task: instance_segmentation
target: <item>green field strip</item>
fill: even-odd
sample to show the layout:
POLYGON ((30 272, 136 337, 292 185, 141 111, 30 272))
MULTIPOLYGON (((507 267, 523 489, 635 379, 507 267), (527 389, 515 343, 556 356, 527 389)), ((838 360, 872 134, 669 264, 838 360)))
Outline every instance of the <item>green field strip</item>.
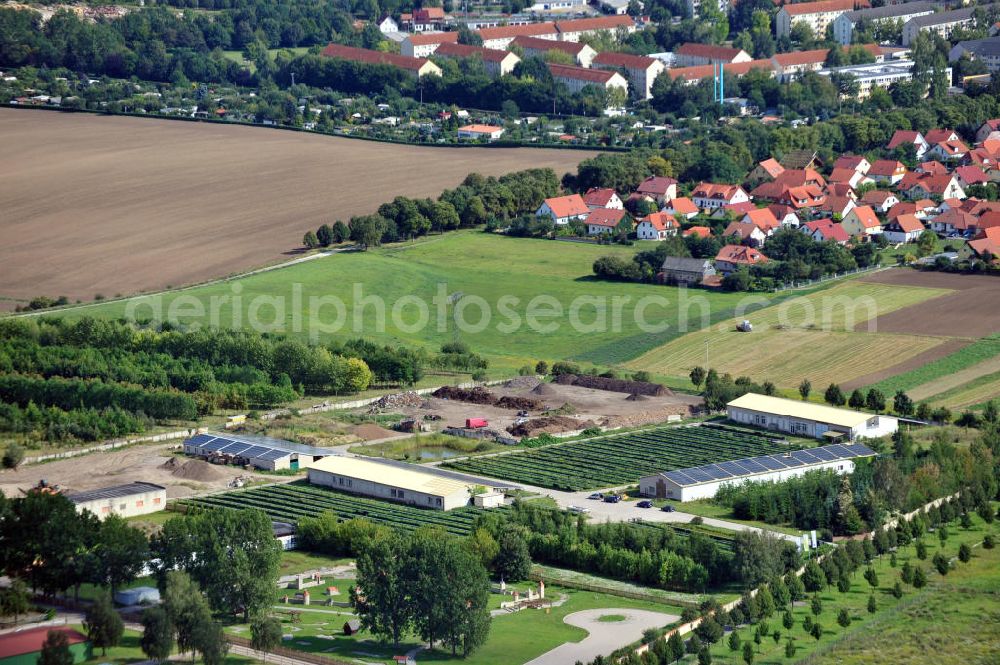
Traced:
POLYGON ((946 376, 1000 356, 1000 334, 981 339, 953 353, 915 369, 881 381, 871 386, 877 388, 887 395, 892 395, 898 390, 907 391, 946 376))

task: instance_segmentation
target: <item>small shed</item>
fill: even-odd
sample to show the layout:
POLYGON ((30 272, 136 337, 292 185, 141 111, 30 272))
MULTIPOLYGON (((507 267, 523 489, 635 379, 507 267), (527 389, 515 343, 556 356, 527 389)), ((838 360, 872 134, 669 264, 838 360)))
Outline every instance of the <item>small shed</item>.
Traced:
POLYGON ((504 506, 504 494, 497 492, 488 492, 490 493, 485 493, 474 495, 474 505, 479 508, 492 508, 504 506))
POLYGON ((346 622, 343 627, 343 631, 345 635, 350 636, 357 634, 361 631, 361 621, 357 619, 353 619, 346 622))

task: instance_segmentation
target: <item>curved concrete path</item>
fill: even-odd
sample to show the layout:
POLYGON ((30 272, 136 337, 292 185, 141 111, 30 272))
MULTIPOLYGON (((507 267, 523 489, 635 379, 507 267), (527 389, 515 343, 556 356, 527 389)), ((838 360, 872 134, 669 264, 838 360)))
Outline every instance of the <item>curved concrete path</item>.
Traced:
POLYGON ((579 642, 565 643, 528 662, 524 665, 567 665, 577 661, 589 662, 598 655, 607 655, 619 648, 640 639, 644 631, 651 628, 658 628, 679 620, 679 616, 645 610, 613 608, 603 608, 572 613, 563 618, 564 623, 587 630, 589 635, 579 642), (613 622, 600 622, 599 618, 606 615, 624 615, 625 620, 613 622))

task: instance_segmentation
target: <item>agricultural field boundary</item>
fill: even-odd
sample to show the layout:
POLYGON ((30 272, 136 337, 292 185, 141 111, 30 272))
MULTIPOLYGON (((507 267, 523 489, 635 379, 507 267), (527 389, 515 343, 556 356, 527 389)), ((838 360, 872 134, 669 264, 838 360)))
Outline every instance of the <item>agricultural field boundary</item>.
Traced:
POLYGON ((421 147, 448 148, 535 148, 574 151, 629 152, 632 148, 620 146, 596 146, 560 143, 538 143, 511 141, 502 139, 488 143, 466 142, 442 143, 431 143, 415 142, 383 137, 375 137, 335 131, 327 132, 285 125, 274 124, 270 125, 239 121, 221 120, 213 118, 195 118, 154 113, 137 113, 102 110, 68 108, 45 106, 25 106, 16 105, 4 107, 21 111, 36 111, 72 114, 78 113, 102 116, 111 116, 210 124, 210 125, 239 126, 302 133, 324 137, 332 137, 380 143, 421 147))
POLYGON ((951 354, 913 370, 879 382, 870 387, 877 388, 886 394, 893 394, 899 390, 908 391, 972 367, 979 363, 986 362, 1000 357, 1000 333, 979 340, 951 354))

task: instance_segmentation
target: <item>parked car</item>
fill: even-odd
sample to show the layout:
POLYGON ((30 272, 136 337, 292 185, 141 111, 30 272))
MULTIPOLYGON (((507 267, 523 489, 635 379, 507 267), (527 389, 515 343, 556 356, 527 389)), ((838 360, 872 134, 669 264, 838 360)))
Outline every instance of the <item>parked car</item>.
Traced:
POLYGON ((595 492, 588 496, 588 499, 596 500, 600 500, 604 498, 603 494, 599 492, 595 492))
POLYGON ((566 509, 570 512, 579 513, 589 513, 591 509, 584 507, 571 505, 566 509))
POLYGON ((662 513, 663 512, 674 512, 674 509, 675 510, 673 506, 669 504, 665 505, 661 508, 662 513))
POLYGON ((603 497, 604 502, 611 503, 617 503, 621 501, 621 497, 617 495, 613 494, 609 494, 603 497))
POLYGON ((651 501, 647 500, 645 500, 637 502, 637 507, 640 508, 647 509, 652 507, 653 505, 651 501))

